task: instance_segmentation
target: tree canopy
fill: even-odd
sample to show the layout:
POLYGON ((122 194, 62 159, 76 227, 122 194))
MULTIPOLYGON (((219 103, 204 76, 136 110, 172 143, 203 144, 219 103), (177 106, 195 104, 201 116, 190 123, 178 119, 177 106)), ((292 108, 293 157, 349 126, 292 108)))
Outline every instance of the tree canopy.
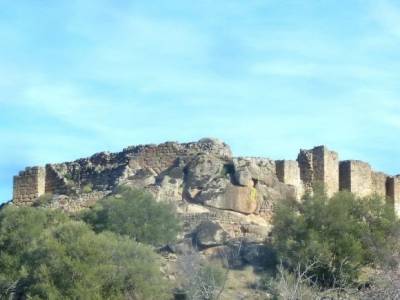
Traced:
POLYGON ((397 246, 400 228, 399 221, 394 212, 393 208, 386 204, 385 199, 376 195, 366 198, 359 198, 348 192, 340 192, 329 199, 322 188, 317 188, 313 195, 309 194, 305 196, 302 202, 283 201, 276 206, 273 221, 272 242, 280 258, 287 267, 294 269, 300 265, 315 264, 310 273, 314 281, 327 286, 339 285, 357 280, 360 271, 364 266, 382 265, 389 266, 394 264, 391 256, 397 246))
POLYGON ((119 234, 126 235, 139 242, 159 246, 175 240, 180 230, 180 225, 175 213, 175 209, 172 205, 165 203, 156 201, 152 195, 147 192, 141 190, 126 188, 120 188, 119 193, 101 200, 91 209, 85 212, 82 217, 84 221, 91 225, 96 232, 101 232, 107 230, 119 234))
POLYGON ((86 223, 72 220, 62 213, 42 208, 16 207, 10 206, 0 210, 0 298, 19 299, 169 299, 171 295, 167 284, 160 271, 160 258, 151 247, 137 242, 128 237, 109 232, 95 233, 86 223))

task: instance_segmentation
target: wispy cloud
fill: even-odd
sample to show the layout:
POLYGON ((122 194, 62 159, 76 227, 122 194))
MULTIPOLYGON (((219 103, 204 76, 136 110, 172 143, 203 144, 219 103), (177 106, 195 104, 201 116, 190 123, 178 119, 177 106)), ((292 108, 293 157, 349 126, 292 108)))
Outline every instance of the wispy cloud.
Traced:
MULTIPOLYGON (((366 5, 360 1, 311 3, 298 1, 253 1, 246 3, 228 1, 170 2, 156 1, 152 4, 135 1, 73 1, 64 2, 44 2, 40 5, 13 2, 1 4, 0 17, 0 38, 3 42, 0 51, 0 137, 4 146, 0 151, 0 178, 8 178, 25 165, 72 159, 103 150, 117 150, 129 144, 175 140, 188 141, 211 135, 227 140, 237 155, 262 155, 277 158, 295 158, 297 148, 325 144, 343 153, 344 158, 359 158, 369 160, 379 169, 392 173, 400 171, 400 164, 393 161, 393 152, 398 154, 400 143, 397 139, 400 96, 399 83, 400 26, 399 7, 395 1, 371 1, 366 5)), ((0 198, 9 198, 11 186, 9 181, 0 188, 0 198)))
POLYGON ((373 1, 372 4, 371 15, 373 19, 389 34, 396 38, 400 38, 400 7, 396 1, 382 0, 377 1, 373 1))

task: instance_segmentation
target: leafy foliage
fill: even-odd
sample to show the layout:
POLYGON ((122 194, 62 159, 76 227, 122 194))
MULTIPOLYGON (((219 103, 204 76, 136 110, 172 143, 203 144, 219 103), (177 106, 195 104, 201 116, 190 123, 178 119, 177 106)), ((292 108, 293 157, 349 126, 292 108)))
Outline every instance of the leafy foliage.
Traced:
POLYGON ((175 213, 175 209, 170 205, 166 203, 156 202, 152 195, 144 191, 127 188, 121 188, 118 194, 113 196, 108 197, 98 202, 92 209, 85 212, 82 217, 84 221, 91 225, 96 232, 101 232, 105 230, 128 236, 139 242, 150 244, 155 246, 159 246, 174 240, 180 230, 180 225, 175 213))
POLYGON ((317 262, 311 272, 314 281, 326 286, 340 286, 356 281, 362 267, 375 264, 392 264, 389 253, 397 246, 399 234, 399 222, 392 208, 385 204, 385 200, 377 196, 361 199, 348 192, 340 192, 329 199, 323 189, 319 188, 311 195, 306 195, 301 203, 288 201, 283 201, 276 207, 273 222, 272 240, 277 252, 284 263, 292 269, 299 265, 307 265, 311 262, 317 262))
POLYGON ((53 195, 51 193, 47 193, 43 195, 37 198, 37 199, 33 204, 34 207, 42 207, 50 204, 53 198, 53 195))
POLYGON ((0 298, 19 299, 169 299, 168 287, 160 272, 160 260, 150 247, 138 243, 125 236, 120 236, 110 232, 96 234, 86 223, 73 221, 61 213, 39 208, 17 207, 7 207, 0 212, 0 298))
POLYGON ((89 183, 85 185, 84 185, 82 189, 82 192, 86 194, 91 193, 93 190, 93 184, 89 183))

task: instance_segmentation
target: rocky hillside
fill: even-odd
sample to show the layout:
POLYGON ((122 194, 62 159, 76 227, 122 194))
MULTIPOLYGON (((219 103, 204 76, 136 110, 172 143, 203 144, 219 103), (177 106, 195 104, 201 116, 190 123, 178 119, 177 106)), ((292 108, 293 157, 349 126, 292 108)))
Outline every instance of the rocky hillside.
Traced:
MULTIPOLYGON (((168 142, 158 145, 144 145, 129 147, 118 153, 101 152, 90 157, 59 164, 49 164, 44 167, 27 168, 14 178, 14 191, 13 204, 18 205, 27 205, 38 204, 73 212, 92 205, 98 200, 115 191, 118 186, 123 185, 144 189, 152 193, 157 200, 173 203, 185 224, 186 233, 193 231, 204 221, 215 222, 214 229, 219 228, 225 233, 217 236, 227 239, 242 237, 257 241, 263 240, 268 232, 273 203, 283 198, 299 199, 306 190, 310 190, 315 182, 323 182, 329 195, 345 188, 361 195, 376 193, 392 198, 395 207, 400 199, 400 177, 392 177, 382 173, 374 172, 368 164, 357 161, 349 161, 339 162, 338 154, 322 146, 309 150, 301 150, 296 161, 276 161, 264 158, 233 157, 229 146, 219 140, 206 138, 197 142, 185 143, 168 142)), ((218 242, 199 239, 199 243, 205 246, 218 242)))

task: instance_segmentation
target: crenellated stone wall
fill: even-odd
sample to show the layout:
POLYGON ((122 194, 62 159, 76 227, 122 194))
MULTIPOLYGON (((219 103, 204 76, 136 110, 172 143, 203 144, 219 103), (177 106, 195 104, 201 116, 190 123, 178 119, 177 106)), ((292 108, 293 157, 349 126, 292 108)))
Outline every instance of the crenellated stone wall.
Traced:
POLYGON ((386 185, 387 189, 387 193, 388 197, 392 203, 397 214, 400 216, 400 175, 398 175, 393 177, 389 177, 388 176, 386 185))
POLYGON ((13 184, 13 200, 15 203, 26 204, 32 203, 33 201, 45 193, 45 179, 46 175, 45 168, 41 167, 33 167, 27 168, 19 173, 20 174, 14 177, 13 184))
POLYGON ((158 201, 172 202, 179 206, 189 202, 226 211, 233 211, 246 215, 262 215, 266 218, 271 216, 273 204, 283 198, 300 199, 306 190, 311 191, 314 183, 323 183, 329 196, 340 190, 348 190, 362 197, 375 193, 389 197, 400 212, 400 177, 390 177, 383 173, 373 171, 369 164, 359 161, 339 161, 338 154, 321 145, 310 150, 300 150, 297 161, 285 160, 272 160, 265 158, 243 157, 233 158, 229 146, 219 140, 211 139, 203 139, 197 142, 185 143, 168 142, 157 145, 144 145, 129 147, 118 153, 103 152, 71 162, 28 168, 14 177, 14 191, 13 202, 18 205, 30 205, 43 194, 52 194, 54 202, 50 207, 57 207, 66 210, 75 211, 89 206, 105 195, 113 192, 120 185, 126 185, 137 188, 142 188, 153 194, 158 201))
POLYGON ((340 190, 346 190, 351 192, 359 196, 364 197, 373 194, 372 185, 372 170, 369 164, 361 161, 353 160, 349 160, 347 161, 342 161, 340 164, 340 190))
POLYGON ((356 160, 349 160, 340 162, 340 190, 346 190, 351 192, 361 197, 371 196, 369 195, 375 194, 379 195, 383 197, 390 196, 387 187, 387 181, 389 176, 385 173, 373 171, 371 167, 368 163, 356 160))
POLYGON ((303 194, 304 189, 303 184, 301 180, 299 163, 297 161, 289 160, 278 160, 274 163, 276 164, 276 173, 279 180, 283 183, 294 186, 296 189, 297 199, 300 199, 303 194))
POLYGON ((387 174, 380 172, 376 172, 372 171, 371 173, 372 179, 372 192, 382 197, 384 197, 388 196, 388 193, 386 187, 386 183, 389 176, 387 174))
POLYGON ((297 161, 298 161, 300 168, 300 175, 306 190, 311 190, 315 183, 323 183, 325 187, 327 194, 331 196, 339 191, 339 159, 337 153, 329 150, 324 146, 319 146, 309 150, 300 150, 297 161))

